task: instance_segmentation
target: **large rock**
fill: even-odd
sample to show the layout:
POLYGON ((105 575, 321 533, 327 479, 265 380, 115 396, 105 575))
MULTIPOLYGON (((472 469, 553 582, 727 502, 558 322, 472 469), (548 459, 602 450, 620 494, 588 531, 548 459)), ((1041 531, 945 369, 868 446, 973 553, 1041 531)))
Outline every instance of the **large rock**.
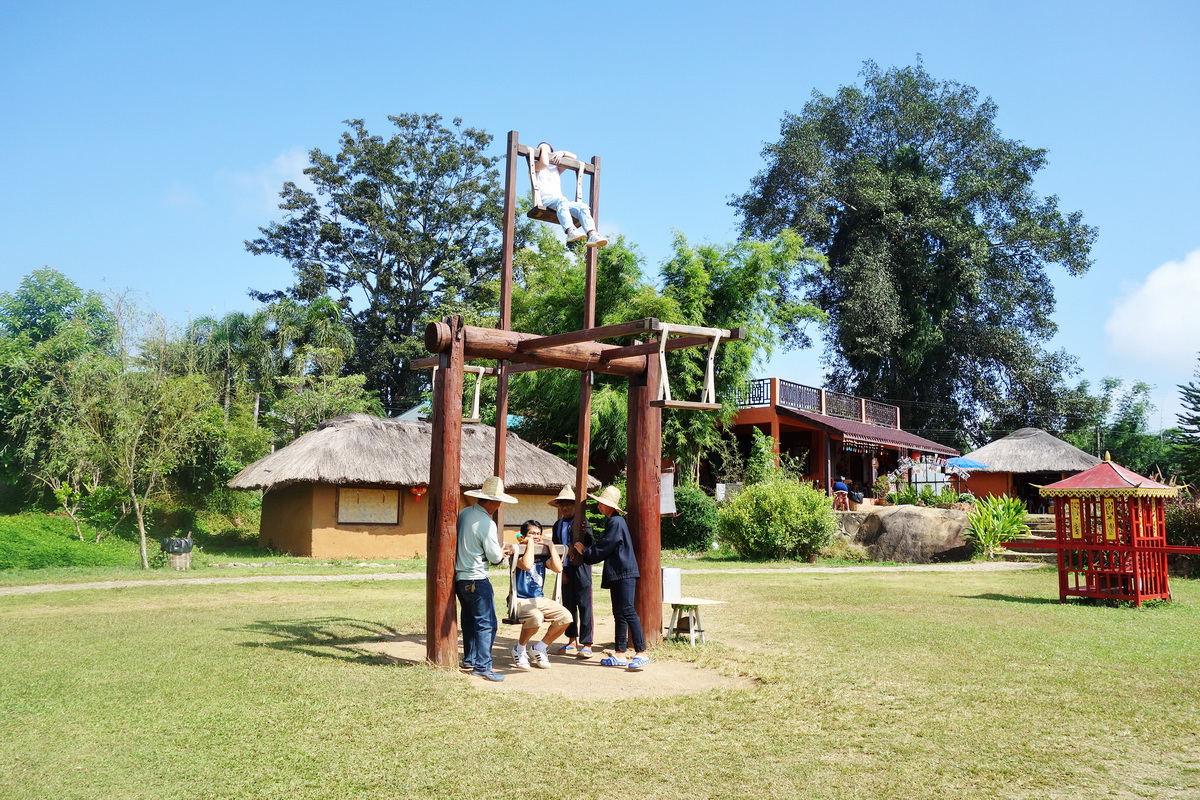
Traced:
POLYGON ((974 549, 964 535, 967 524, 967 515, 963 511, 906 505, 873 507, 868 510, 838 513, 842 533, 852 541, 865 546, 872 560, 912 563, 929 563, 968 560, 974 549))

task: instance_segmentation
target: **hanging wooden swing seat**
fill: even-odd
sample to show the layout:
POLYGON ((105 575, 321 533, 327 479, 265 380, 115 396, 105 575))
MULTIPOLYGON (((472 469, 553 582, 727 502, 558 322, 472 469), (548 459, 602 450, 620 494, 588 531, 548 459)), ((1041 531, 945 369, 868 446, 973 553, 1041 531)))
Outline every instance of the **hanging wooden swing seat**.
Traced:
MULTIPOLYGON (((518 153, 526 158, 532 190, 532 207, 527 214, 528 218, 549 223, 557 224, 559 220, 557 213, 543 205, 537 180, 534 153, 534 149, 524 145, 518 145, 518 153)), ((575 198, 576 202, 583 203, 583 177, 585 173, 594 173, 594 166, 589 164, 572 159, 564 158, 554 167, 561 166, 576 171, 576 189, 575 198)), ((572 214, 572 219, 578 227, 580 220, 572 214)))

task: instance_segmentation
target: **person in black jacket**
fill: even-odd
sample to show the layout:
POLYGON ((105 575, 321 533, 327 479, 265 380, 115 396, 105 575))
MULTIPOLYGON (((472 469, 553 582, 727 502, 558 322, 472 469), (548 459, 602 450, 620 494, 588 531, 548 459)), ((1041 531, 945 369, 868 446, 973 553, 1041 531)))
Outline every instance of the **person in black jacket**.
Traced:
MULTIPOLYGON (((564 563, 561 576, 563 605, 571 612, 573 619, 566 632, 569 641, 555 652, 561 655, 576 655, 581 658, 590 658, 593 654, 592 570, 590 565, 577 562, 564 563)), ((554 544, 562 545, 570 550, 573 543, 573 524, 577 501, 571 486, 563 486, 558 496, 550 503, 558 509, 558 519, 554 524, 552 530, 554 544)), ((594 544, 590 529, 585 519, 582 540, 585 548, 594 544)))
POLYGON ((601 587, 610 589, 615 628, 615 648, 613 654, 600 662, 605 666, 623 667, 638 672, 650 662, 642 629, 634 604, 636 584, 640 575, 630 533, 620 507, 620 490, 614 486, 608 486, 598 495, 588 495, 599 503, 599 511, 609 519, 604 534, 598 544, 585 548, 582 543, 575 543, 574 549, 588 565, 604 561, 601 587), (626 660, 628 639, 631 635, 636 655, 632 660, 626 660))

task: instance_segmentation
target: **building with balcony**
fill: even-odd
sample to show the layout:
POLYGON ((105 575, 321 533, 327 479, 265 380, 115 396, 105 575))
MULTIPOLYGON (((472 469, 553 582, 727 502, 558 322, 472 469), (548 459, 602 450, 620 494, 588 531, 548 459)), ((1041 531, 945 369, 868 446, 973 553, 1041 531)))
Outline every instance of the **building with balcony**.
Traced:
POLYGON ((867 399, 808 386, 777 378, 763 378, 749 381, 737 398, 739 409, 733 423, 733 431, 744 453, 748 452, 752 429, 757 428, 773 440, 776 453, 791 455, 802 464, 806 480, 811 480, 829 492, 839 474, 869 489, 878 476, 898 468, 903 456, 919 461, 959 455, 957 450, 902 430, 900 408, 867 399))

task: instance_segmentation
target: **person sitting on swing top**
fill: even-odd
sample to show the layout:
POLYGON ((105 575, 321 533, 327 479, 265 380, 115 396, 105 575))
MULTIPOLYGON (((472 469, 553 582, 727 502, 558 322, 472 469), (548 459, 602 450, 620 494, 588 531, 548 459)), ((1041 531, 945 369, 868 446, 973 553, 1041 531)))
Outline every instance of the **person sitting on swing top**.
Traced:
POLYGON ((554 150, 547 142, 540 142, 534 153, 535 174, 542 205, 557 214, 558 219, 565 231, 568 243, 587 237, 587 247, 601 247, 609 243, 598 232, 588 204, 565 198, 562 192, 560 174, 568 168, 559 164, 563 158, 579 160, 574 153, 563 150, 554 150), (571 214, 578 217, 582 227, 576 226, 571 214))
POLYGON ((529 649, 533 652, 534 665, 543 669, 549 668, 548 647, 566 631, 573 620, 571 613, 562 604, 543 596, 546 568, 559 575, 563 569, 561 557, 548 537, 545 541, 548 554, 536 554, 543 542, 541 525, 534 519, 522 524, 518 539, 526 547, 516 564, 514 583, 515 601, 515 612, 522 626, 513 654, 515 665, 518 669, 530 670, 529 649), (544 622, 548 622, 549 626, 542 640, 527 647, 544 622))

